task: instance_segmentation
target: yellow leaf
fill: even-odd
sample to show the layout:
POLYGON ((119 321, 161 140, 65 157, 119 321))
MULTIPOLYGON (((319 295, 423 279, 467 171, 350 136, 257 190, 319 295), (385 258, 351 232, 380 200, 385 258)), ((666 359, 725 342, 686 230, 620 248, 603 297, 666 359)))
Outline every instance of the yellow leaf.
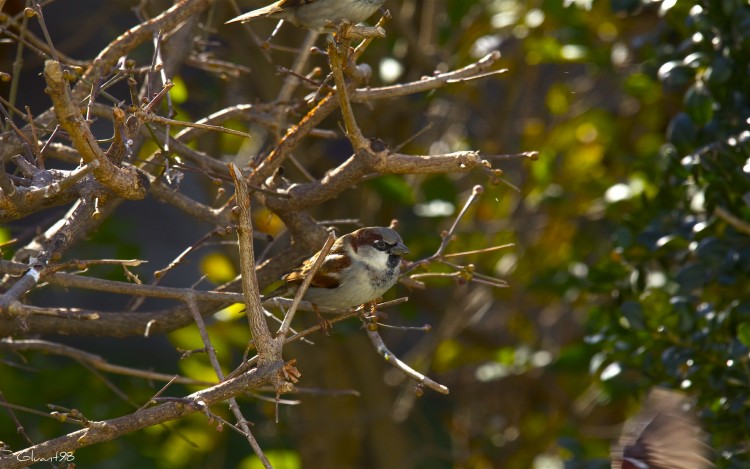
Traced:
POLYGON ((173 80, 174 85, 169 92, 170 96, 174 103, 179 104, 186 102, 188 98, 188 89, 184 81, 177 75, 173 80))
POLYGON ((218 284, 233 280, 237 275, 234 266, 228 257, 223 254, 216 252, 205 255, 201 260, 200 267, 201 272, 211 281, 218 284))
MULTIPOLYGON (((300 455, 297 452, 289 450, 270 450, 265 452, 265 454, 274 468, 279 469, 298 469, 302 467, 300 455)), ((255 455, 251 455, 242 460, 238 467, 241 469, 263 469, 263 465, 255 455)))
POLYGON ((269 234, 274 237, 278 235, 285 227, 281 219, 272 212, 266 208, 262 207, 254 211, 252 215, 254 228, 261 232, 269 234))
POLYGON ((215 313, 214 316, 217 320, 226 322, 235 320, 245 316, 245 305, 242 303, 235 303, 215 313))

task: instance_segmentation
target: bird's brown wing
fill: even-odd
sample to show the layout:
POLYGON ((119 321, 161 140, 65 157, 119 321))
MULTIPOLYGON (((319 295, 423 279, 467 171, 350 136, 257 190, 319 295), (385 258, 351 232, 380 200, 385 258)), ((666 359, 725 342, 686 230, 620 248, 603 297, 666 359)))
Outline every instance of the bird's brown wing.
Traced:
MULTIPOLYGON (((328 254, 327 257, 316 272, 310 284, 311 287, 326 288, 337 288, 340 284, 340 272, 351 265, 351 260, 345 254, 343 242, 340 237, 334 244, 328 254)), ((282 277, 285 282, 298 285, 302 283, 315 262, 320 251, 310 258, 304 261, 301 266, 282 277)))
POLYGON ((315 2, 319 0, 281 0, 278 4, 278 9, 286 9, 298 7, 307 4, 315 2))

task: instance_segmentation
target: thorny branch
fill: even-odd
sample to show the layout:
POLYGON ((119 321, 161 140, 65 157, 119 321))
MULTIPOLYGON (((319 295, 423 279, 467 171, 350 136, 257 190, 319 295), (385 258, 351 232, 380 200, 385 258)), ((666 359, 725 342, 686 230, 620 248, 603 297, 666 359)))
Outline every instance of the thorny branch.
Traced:
POLYGON ((254 275, 255 263, 252 242, 252 227, 250 211, 250 199, 247 186, 241 175, 238 167, 230 163, 230 171, 235 182, 236 196, 238 211, 238 227, 237 232, 239 241, 242 287, 249 324, 255 346, 259 353, 260 363, 277 361, 281 359, 281 347, 278 347, 272 337, 263 313, 260 298, 260 292, 256 276, 254 275))

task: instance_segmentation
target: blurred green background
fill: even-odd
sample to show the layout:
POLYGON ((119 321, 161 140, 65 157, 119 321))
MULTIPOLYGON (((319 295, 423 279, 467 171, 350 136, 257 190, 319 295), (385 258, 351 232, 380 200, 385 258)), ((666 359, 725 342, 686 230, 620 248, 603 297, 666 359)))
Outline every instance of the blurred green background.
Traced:
MULTIPOLYGON (((409 295, 411 302, 389 311, 388 323, 403 326, 433 325, 432 333, 384 329, 385 343, 407 362, 450 388, 448 397, 428 391, 416 399, 413 386, 377 356, 356 319, 336 326, 332 337, 314 336, 315 346, 297 343, 285 352, 286 359, 296 358, 306 393, 289 396, 300 404, 280 406, 279 424, 274 422, 274 403, 251 395, 239 402, 263 449, 277 468, 605 468, 620 425, 653 385, 682 390, 695 398, 719 468, 748 468, 750 435, 748 347, 750 343, 750 97, 750 7, 746 1, 554 0, 387 0, 393 19, 387 26, 388 39, 375 41, 360 61, 373 67, 372 86, 416 80, 435 71, 461 68, 498 49, 507 73, 444 87, 433 92, 354 108, 363 133, 395 147, 431 123, 431 127, 404 147, 404 153, 423 154, 475 149, 504 172, 502 179, 481 171, 464 174, 377 177, 310 212, 319 220, 358 218, 365 225, 386 225, 396 217, 413 261, 432 254, 476 183, 487 189, 462 222, 449 253, 514 242, 514 248, 467 258, 480 272, 509 281, 509 289, 433 280, 425 292, 396 287, 388 297, 409 295), (525 151, 539 151, 538 161, 502 156, 525 151), (329 394, 330 390, 357 390, 360 396, 329 394)), ((44 411, 47 403, 78 409, 91 420, 125 415, 150 398, 162 384, 113 375, 103 378, 67 358, 31 353, 1 353, 0 389, 8 402, 44 411)), ((234 14, 228 2, 220 1, 201 20, 205 27, 196 37, 196 48, 253 69, 239 78, 224 77, 183 65, 176 77, 178 119, 195 120, 232 104, 273 100, 283 79, 275 66, 290 66, 295 55, 272 49, 270 64, 241 27, 222 24, 234 14)), ((219 433, 200 414, 76 452, 77 467, 261 467, 243 437, 227 429, 219 433)), ((139 257, 150 261, 139 273, 146 278, 211 229, 168 206, 150 200, 123 204, 93 237, 68 257, 139 257)), ((205 357, 197 353, 181 361, 178 350, 202 347, 196 327, 187 327, 163 337, 123 339, 48 337, 103 356, 113 363, 206 379, 214 375, 205 357)), ((87 60, 136 21, 130 1, 99 2, 58 0, 44 7, 53 39, 61 52, 87 60)), ((185 287, 207 272, 219 284, 237 273, 236 248, 218 246, 203 250, 170 281, 185 287)), ((238 365, 249 334, 242 314, 221 314, 208 328, 225 370, 238 365)), ((351 148, 342 135, 335 140, 307 139, 295 155, 317 178, 349 156, 351 148)), ((38 75, 42 61, 28 52, 18 102, 38 111, 50 106, 38 75)), ((49 289, 36 302, 118 310, 102 296, 49 289)), ((15 411, 35 443, 74 430, 73 426, 15 411)), ((238 152, 239 139, 211 135, 199 141, 202 150, 218 155, 238 152)), ((59 210, 1 227, 0 236, 8 238, 59 217, 59 210)), ((26 446, 6 412, 0 412, 0 439, 15 450, 26 446)), ((199 176, 188 175, 182 189, 210 201, 217 189, 199 176)), ((274 43, 296 46, 305 35, 287 24, 274 43)), ((273 232, 280 228, 271 215, 257 208, 257 227, 273 232)), ((3 71, 9 71, 16 46, 3 43, 3 71)), ((264 39, 276 22, 259 20, 251 26, 264 39)), ((153 15, 169 6, 168 2, 140 2, 153 15)), ((338 112, 320 126, 338 131, 338 112)), ((292 108, 290 123, 304 115, 305 104, 292 108)), ((168 394, 182 395, 195 389, 173 385, 168 394)), ((303 176, 289 164, 287 177, 302 182, 303 176)), ((148 64, 151 51, 144 47, 138 64, 148 64)), ((241 2, 244 12, 264 2, 241 2)), ((315 57, 312 64, 327 68, 324 58, 315 57)), ((212 410, 232 420, 226 407, 212 410)), ((22 4, 8 0, 4 11, 22 4)))

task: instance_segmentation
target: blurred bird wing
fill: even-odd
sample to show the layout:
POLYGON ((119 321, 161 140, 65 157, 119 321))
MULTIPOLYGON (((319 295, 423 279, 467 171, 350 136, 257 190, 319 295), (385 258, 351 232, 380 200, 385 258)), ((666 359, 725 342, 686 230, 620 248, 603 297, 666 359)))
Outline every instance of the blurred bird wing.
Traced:
POLYGON ((697 418, 685 408, 688 403, 687 398, 680 393, 662 389, 654 389, 647 398, 641 411, 624 425, 622 437, 612 452, 612 469, 644 467, 656 469, 707 469, 715 466, 705 457, 710 449, 703 441, 703 436, 697 418))

